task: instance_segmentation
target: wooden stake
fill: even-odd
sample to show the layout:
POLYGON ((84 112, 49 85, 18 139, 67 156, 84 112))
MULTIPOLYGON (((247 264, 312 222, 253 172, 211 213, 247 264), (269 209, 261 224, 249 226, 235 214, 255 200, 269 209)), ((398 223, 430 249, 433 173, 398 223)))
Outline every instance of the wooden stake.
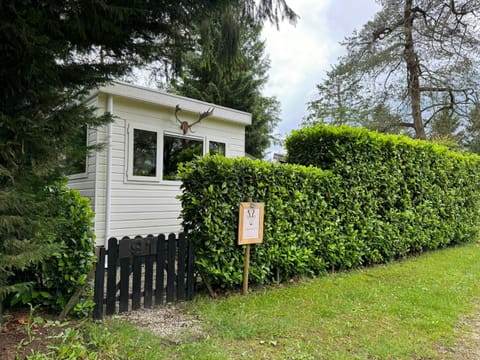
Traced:
POLYGON ((75 292, 69 300, 64 308, 61 312, 57 319, 60 321, 64 321, 66 317, 71 310, 78 302, 81 296, 89 284, 95 274, 95 270, 96 268, 95 263, 92 268, 88 274, 84 284, 75 291, 75 292))
MULTIPOLYGON (((250 250, 251 245, 247 244, 245 248, 245 262, 244 266, 243 283, 243 289, 242 294, 246 296, 247 294, 248 296, 248 283, 249 279, 250 253, 251 248, 250 250)), ((252 197, 248 197, 247 202, 252 203, 253 201, 252 197)))
POLYGON ((245 260, 243 278, 243 289, 242 294, 244 295, 248 295, 248 285, 249 273, 250 253, 250 244, 246 244, 248 245, 245 245, 245 260))

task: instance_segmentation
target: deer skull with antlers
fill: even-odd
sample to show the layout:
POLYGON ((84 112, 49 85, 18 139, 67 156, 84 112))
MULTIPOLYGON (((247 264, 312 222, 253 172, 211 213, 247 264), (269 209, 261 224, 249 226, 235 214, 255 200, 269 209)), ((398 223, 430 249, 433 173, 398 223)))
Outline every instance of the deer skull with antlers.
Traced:
POLYGON ((214 110, 214 108, 208 108, 205 112, 199 113, 199 119, 194 122, 190 124, 186 121, 181 121, 178 116, 178 112, 182 110, 181 109, 179 105, 177 103, 175 110, 175 117, 178 122, 179 123, 184 135, 188 133, 189 130, 195 125, 205 118, 213 114, 214 110))

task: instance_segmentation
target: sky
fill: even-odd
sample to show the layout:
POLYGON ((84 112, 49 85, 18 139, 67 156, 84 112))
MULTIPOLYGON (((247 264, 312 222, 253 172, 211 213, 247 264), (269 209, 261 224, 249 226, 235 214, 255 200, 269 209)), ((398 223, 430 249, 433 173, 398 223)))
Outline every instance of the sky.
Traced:
MULTIPOLYGON (((274 96, 280 101, 282 110, 280 116, 281 120, 275 132, 279 134, 282 138, 292 130, 300 127, 302 119, 307 114, 307 103, 315 98, 315 86, 323 80, 326 73, 344 51, 339 42, 351 34, 355 29, 360 30, 363 24, 369 21, 380 8, 374 0, 290 0, 286 2, 301 17, 295 26, 285 22, 280 25, 280 31, 274 26, 266 25, 262 34, 266 42, 266 53, 270 60, 269 80, 264 90, 264 96, 274 96)), ((266 158, 271 158, 273 152, 283 152, 280 146, 270 148, 270 153, 266 158)))

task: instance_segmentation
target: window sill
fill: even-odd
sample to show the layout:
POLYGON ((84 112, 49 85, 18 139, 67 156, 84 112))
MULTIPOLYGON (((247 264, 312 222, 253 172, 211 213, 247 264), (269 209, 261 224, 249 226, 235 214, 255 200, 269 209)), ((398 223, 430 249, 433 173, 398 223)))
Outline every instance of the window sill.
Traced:
POLYGON ((179 187, 182 183, 182 181, 178 180, 164 180, 157 177, 154 178, 134 176, 126 176, 124 182, 127 184, 144 184, 155 185, 170 186, 179 187))
POLYGON ((156 183, 160 182, 160 178, 155 176, 156 177, 143 176, 139 176, 127 175, 125 181, 126 179, 126 182, 138 183, 136 182, 143 183, 156 183))

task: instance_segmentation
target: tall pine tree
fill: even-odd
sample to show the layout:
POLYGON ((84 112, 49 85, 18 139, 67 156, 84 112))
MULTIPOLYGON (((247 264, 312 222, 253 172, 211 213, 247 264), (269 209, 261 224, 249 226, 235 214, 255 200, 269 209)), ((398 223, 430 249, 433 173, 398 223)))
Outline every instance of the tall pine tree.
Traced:
POLYGON ((241 19, 239 8, 233 7, 220 12, 212 14, 207 21, 200 22, 197 26, 198 37, 197 42, 197 48, 186 56, 183 73, 180 79, 176 79, 173 83, 174 90, 183 95, 243 111, 250 112, 252 116, 252 125, 246 127, 245 144, 246 153, 257 158, 264 158, 266 149, 270 146, 273 139, 272 133, 279 120, 279 102, 273 97, 262 96, 262 90, 267 81, 267 72, 269 68, 269 60, 264 56, 265 44, 260 38, 261 24, 250 19, 241 19), (233 32, 224 31, 232 28, 237 30, 233 32))

